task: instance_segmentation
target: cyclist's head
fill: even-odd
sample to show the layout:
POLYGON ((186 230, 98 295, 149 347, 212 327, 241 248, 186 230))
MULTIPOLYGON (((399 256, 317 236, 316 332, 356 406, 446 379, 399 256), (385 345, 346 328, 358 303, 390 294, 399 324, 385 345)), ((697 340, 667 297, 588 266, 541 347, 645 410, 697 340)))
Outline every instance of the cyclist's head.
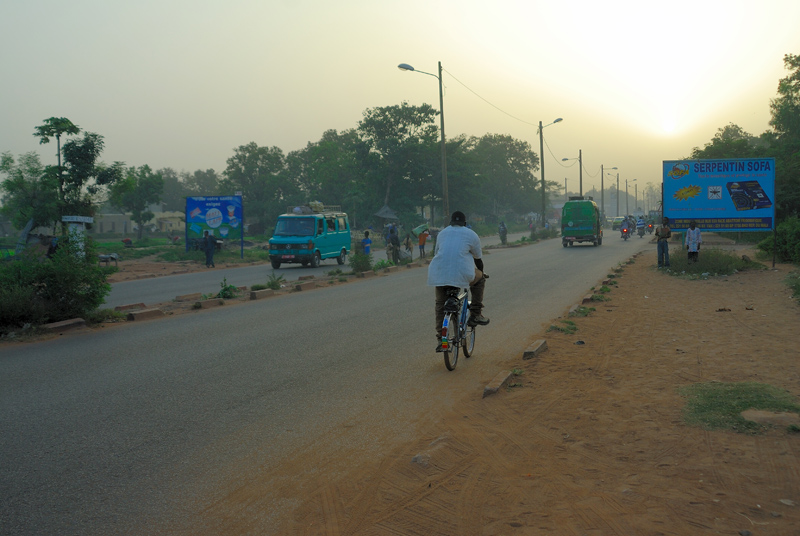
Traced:
POLYGON ((455 211, 452 215, 450 225, 454 225, 465 226, 466 224, 466 218, 463 212, 455 211))

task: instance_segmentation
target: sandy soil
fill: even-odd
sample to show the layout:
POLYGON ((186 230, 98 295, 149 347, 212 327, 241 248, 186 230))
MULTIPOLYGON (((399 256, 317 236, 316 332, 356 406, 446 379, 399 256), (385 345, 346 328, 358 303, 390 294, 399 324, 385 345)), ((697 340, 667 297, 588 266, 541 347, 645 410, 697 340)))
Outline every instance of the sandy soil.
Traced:
MULTIPOLYGON (((421 419, 417 440, 399 446, 387 436, 387 449, 379 459, 344 463, 351 469, 292 479, 304 473, 303 458, 281 467, 280 474, 250 475, 247 485, 235 485, 206 511, 204 525, 229 534, 436 535, 576 534, 596 535, 800 534, 800 435, 787 432, 787 423, 800 423, 798 415, 775 416, 776 427, 756 436, 688 427, 680 419, 684 401, 676 389, 697 382, 763 382, 782 388, 800 398, 798 359, 800 310, 783 281, 791 266, 699 281, 664 276, 655 270, 655 251, 647 251, 625 267, 610 295, 588 318, 574 318, 578 333, 541 332, 550 349, 535 359, 509 361, 505 367, 523 371, 511 381, 516 384, 484 399, 481 393, 466 393, 457 410, 432 424, 421 419), (280 494, 299 505, 275 526, 275 518, 258 511, 266 495, 280 494)), ((130 278, 136 269, 127 267, 118 274, 130 278)))
MULTIPOLYGON (((765 382, 800 396, 798 361, 800 310, 782 281, 790 267, 693 282, 657 274, 653 250, 626 266, 610 298, 589 317, 576 319, 577 334, 542 333, 550 348, 536 360, 508 362, 508 367, 524 370, 514 381, 518 385, 486 398, 472 392, 459 404, 460 410, 420 432, 417 440, 388 451, 382 460, 353 467, 348 475, 332 480, 321 474, 316 487, 277 534, 417 534, 421 535, 590 534, 617 535, 670 534, 800 534, 800 435, 788 433, 784 423, 757 437, 685 426, 680 416, 684 403, 676 388, 696 382, 765 382)), ((258 526, 237 526, 235 533, 257 533, 258 526)), ((286 472, 302 470, 302 459, 286 472)))

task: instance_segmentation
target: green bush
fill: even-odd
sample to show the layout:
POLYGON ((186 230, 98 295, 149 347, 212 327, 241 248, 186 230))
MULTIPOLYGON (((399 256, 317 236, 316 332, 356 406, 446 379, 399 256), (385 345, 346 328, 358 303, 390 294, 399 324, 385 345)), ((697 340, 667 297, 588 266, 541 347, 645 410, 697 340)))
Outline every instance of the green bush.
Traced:
POLYGON ((729 275, 741 271, 752 269, 764 269, 764 265, 760 263, 746 260, 730 251, 713 248, 699 250, 699 262, 689 262, 686 248, 679 249, 673 248, 670 252, 671 269, 669 274, 679 276, 687 276, 691 278, 699 278, 711 275, 729 275))
POLYGON ((800 263, 800 218, 794 216, 777 225, 777 235, 775 238, 771 236, 762 240, 757 247, 769 255, 773 255, 773 245, 777 246, 776 256, 779 262, 783 262, 800 263))
POLYGON ((23 254, 17 260, 0 264, 0 330, 5 331, 28 323, 39 324, 86 316, 101 305, 111 288, 105 279, 114 270, 99 266, 91 238, 86 240, 83 254, 74 243, 62 239, 57 250, 50 259, 36 257, 34 253, 23 254))
POLYGON ((356 253, 352 253, 349 257, 349 264, 353 271, 353 272, 358 273, 365 272, 373 269, 373 261, 372 254, 356 253))

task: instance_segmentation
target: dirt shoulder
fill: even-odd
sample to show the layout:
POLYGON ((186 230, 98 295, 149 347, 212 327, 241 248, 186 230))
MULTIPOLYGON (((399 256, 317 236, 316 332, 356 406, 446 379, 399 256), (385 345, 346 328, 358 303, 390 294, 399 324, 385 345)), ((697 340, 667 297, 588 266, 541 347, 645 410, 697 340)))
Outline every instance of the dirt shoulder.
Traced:
POLYGON ((783 425, 756 436, 686 427, 680 418, 684 402, 677 388, 697 382, 760 382, 774 385, 800 397, 797 355, 800 310, 783 281, 791 266, 698 281, 665 276, 655 270, 655 251, 648 251, 624 268, 608 302, 600 303, 589 317, 574 318, 579 330, 573 335, 554 332, 542 333, 550 349, 534 360, 508 362, 508 368, 522 369, 515 386, 483 399, 480 392, 467 394, 456 412, 421 430, 416 440, 386 452, 379 460, 359 460, 347 474, 319 474, 310 485, 291 487, 291 475, 303 475, 303 459, 282 467, 279 474, 255 475, 248 485, 235 488, 208 512, 210 526, 217 511, 238 522, 216 524, 236 534, 260 532, 259 515, 235 515, 259 507, 268 482, 283 481, 280 494, 300 504, 276 534, 677 534, 796 534, 800 521, 800 435, 789 433, 783 425))

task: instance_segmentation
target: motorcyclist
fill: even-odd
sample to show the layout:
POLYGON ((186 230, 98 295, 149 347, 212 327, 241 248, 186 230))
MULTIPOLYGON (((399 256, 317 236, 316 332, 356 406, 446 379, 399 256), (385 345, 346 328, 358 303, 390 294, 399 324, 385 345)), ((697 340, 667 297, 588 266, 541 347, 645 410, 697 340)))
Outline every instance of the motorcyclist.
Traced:
POLYGON ((499 225, 499 231, 498 229, 500 240, 501 238, 501 244, 506 245, 507 241, 507 228, 504 222, 502 220, 499 225))
POLYGON ((452 214, 450 225, 438 233, 434 250, 434 256, 428 268, 427 285, 435 287, 435 313, 436 323, 435 327, 438 345, 436 351, 442 352, 441 333, 448 287, 464 288, 469 286, 471 298, 469 326, 489 324, 489 319, 482 316, 485 280, 480 240, 477 234, 466 226, 466 219, 464 213, 457 211, 452 214))
POLYGON ((645 232, 645 223, 644 219, 641 215, 636 223, 637 234, 638 233, 640 237, 644 236, 645 232))

